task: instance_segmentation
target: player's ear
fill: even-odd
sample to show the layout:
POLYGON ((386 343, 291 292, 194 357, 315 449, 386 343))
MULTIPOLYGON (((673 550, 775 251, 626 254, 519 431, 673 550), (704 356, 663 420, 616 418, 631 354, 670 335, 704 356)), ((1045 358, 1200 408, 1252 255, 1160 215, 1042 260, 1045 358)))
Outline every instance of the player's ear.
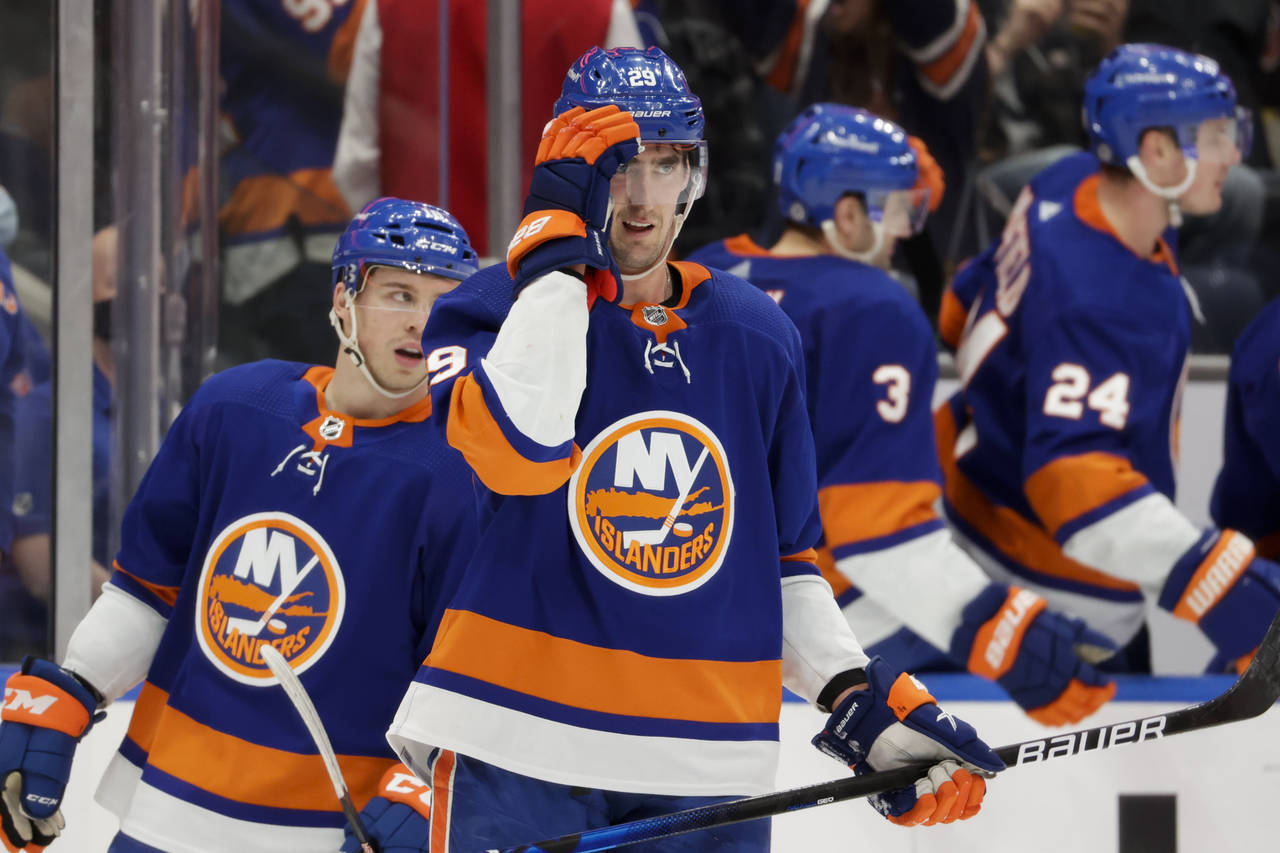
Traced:
POLYGON ((836 230, 846 248, 860 252, 868 246, 871 239, 869 220, 862 200, 853 194, 846 194, 837 201, 833 209, 833 218, 836 230))
POLYGON ((339 319, 343 321, 345 326, 348 312, 347 302, 344 295, 346 289, 344 283, 339 283, 334 286, 332 297, 332 307, 339 319))
POLYGON ((1186 167, 1181 149, 1169 130, 1161 128, 1154 128, 1144 131, 1140 141, 1138 154, 1144 168, 1154 183, 1160 186, 1176 185, 1185 177, 1186 167))

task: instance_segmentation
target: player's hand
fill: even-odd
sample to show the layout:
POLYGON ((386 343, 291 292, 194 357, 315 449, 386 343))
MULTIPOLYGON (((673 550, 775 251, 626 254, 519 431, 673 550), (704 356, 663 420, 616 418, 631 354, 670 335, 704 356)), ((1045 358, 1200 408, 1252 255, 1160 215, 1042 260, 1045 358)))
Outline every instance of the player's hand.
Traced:
POLYGON ((915 153, 918 167, 918 175, 915 187, 927 189, 929 193, 928 206, 930 213, 934 213, 939 207, 945 192, 945 176, 943 170, 929 151, 922 139, 914 136, 908 136, 908 143, 915 153))
POLYGON ((962 622, 952 637, 951 654, 967 664, 968 671, 999 683, 1033 720, 1051 726, 1074 724, 1095 712, 1115 695, 1115 684, 1092 666, 1111 656, 1117 648, 1107 636, 1088 628, 1082 620, 1051 611, 1044 599, 1028 590, 992 583, 963 609, 962 622))
POLYGON ((631 115, 612 105, 586 112, 579 106, 554 118, 544 130, 524 211, 524 217, 508 248, 507 261, 516 294, 529 282, 549 271, 586 265, 589 304, 598 296, 616 302, 620 293, 617 269, 609 252, 607 233, 611 179, 619 167, 639 152, 639 128, 631 115))
POLYGON ((851 691, 836 707, 823 730, 811 740, 817 748, 852 768, 859 775, 921 762, 933 762, 933 766, 913 785, 869 798, 872 805, 891 822, 901 825, 948 823, 973 817, 980 810, 986 787, 985 779, 1006 767, 1003 761, 978 737, 972 726, 944 711, 916 678, 904 673, 899 675, 877 656, 867 664, 868 689, 851 691))
MULTIPOLYGON (((420 853, 428 848, 430 837, 430 814, 432 793, 430 787, 403 764, 396 764, 388 769, 379 783, 378 792, 360 813, 362 823, 378 853, 420 853)), ((348 825, 341 853, 361 853, 361 846, 348 825)))
POLYGON ((1212 666, 1218 671, 1234 670, 1240 673, 1247 666, 1280 606, 1280 565, 1256 555, 1253 544, 1248 538, 1233 530, 1215 530, 1207 533, 1175 564, 1160 595, 1159 604, 1177 616, 1197 624, 1217 650, 1212 666))
POLYGON ((0 713, 0 840, 6 850, 40 850, 58 836, 65 824, 60 810, 77 742, 103 714, 97 713, 98 698, 72 674, 50 661, 27 657, 20 670, 6 681, 3 708, 0 713))

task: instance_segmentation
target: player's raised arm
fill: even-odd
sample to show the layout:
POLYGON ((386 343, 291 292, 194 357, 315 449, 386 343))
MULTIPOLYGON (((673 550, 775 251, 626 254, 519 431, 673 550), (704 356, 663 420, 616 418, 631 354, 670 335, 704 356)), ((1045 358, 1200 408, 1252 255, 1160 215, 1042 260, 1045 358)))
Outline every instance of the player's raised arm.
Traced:
POLYGON ((507 267, 514 282, 512 304, 487 354, 474 370, 454 383, 450 404, 448 436, 487 486, 500 494, 542 494, 560 487, 572 473, 581 452, 573 443, 575 419, 586 381, 586 336, 588 312, 597 297, 616 303, 622 291, 605 236, 610 202, 610 181, 617 168, 637 152, 639 129, 629 115, 612 105, 587 111, 580 107, 566 110, 546 125, 521 223, 508 248, 507 267))

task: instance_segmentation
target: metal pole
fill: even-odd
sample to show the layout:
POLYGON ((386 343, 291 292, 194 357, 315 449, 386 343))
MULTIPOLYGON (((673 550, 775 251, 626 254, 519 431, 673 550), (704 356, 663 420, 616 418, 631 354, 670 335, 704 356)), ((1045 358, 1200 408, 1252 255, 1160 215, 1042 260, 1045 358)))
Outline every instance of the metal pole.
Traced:
MULTIPOLYGON (((164 173, 167 165, 163 143, 168 114, 163 71, 166 3, 114 3, 115 149, 117 153, 117 181, 116 216, 120 231, 120 265, 113 344, 117 373, 113 410, 113 468, 111 504, 114 509, 126 507, 159 445, 161 419, 159 338, 160 300, 164 270, 162 245, 164 173)), ((112 553, 118 544, 119 527, 112 525, 112 553)))
POLYGON ((487 66, 486 71, 488 144, 487 195, 488 255, 500 257, 519 221, 522 193, 521 181, 522 167, 521 134, 522 121, 521 62, 521 5, 519 0, 487 0, 487 66))
POLYGON ((87 611, 91 600, 92 465, 92 250, 94 181, 93 162, 94 17, 92 4, 76 0, 58 0, 56 11, 56 230, 57 236, 53 299, 54 474, 53 517, 52 631, 55 655, 61 660, 73 629, 87 611))

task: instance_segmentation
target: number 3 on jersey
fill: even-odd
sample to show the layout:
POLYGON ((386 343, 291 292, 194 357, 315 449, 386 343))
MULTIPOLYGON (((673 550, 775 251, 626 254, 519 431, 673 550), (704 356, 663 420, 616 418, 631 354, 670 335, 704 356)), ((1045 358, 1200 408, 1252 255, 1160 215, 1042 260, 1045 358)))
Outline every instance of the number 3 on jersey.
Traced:
POLYGON ((1051 375, 1054 383, 1048 388, 1042 409, 1046 415, 1078 420, 1083 416, 1085 403, 1099 414, 1099 423, 1121 431, 1125 426, 1130 407, 1128 402, 1129 378, 1125 373, 1117 372, 1090 390, 1092 382, 1088 371, 1080 365, 1064 362, 1055 367, 1051 375))
POLYGON ((900 364, 883 364, 875 370, 872 377, 874 383, 886 386, 886 398, 876 402, 876 410, 883 419, 890 423, 897 423, 902 421, 908 409, 911 381, 911 374, 900 364))

